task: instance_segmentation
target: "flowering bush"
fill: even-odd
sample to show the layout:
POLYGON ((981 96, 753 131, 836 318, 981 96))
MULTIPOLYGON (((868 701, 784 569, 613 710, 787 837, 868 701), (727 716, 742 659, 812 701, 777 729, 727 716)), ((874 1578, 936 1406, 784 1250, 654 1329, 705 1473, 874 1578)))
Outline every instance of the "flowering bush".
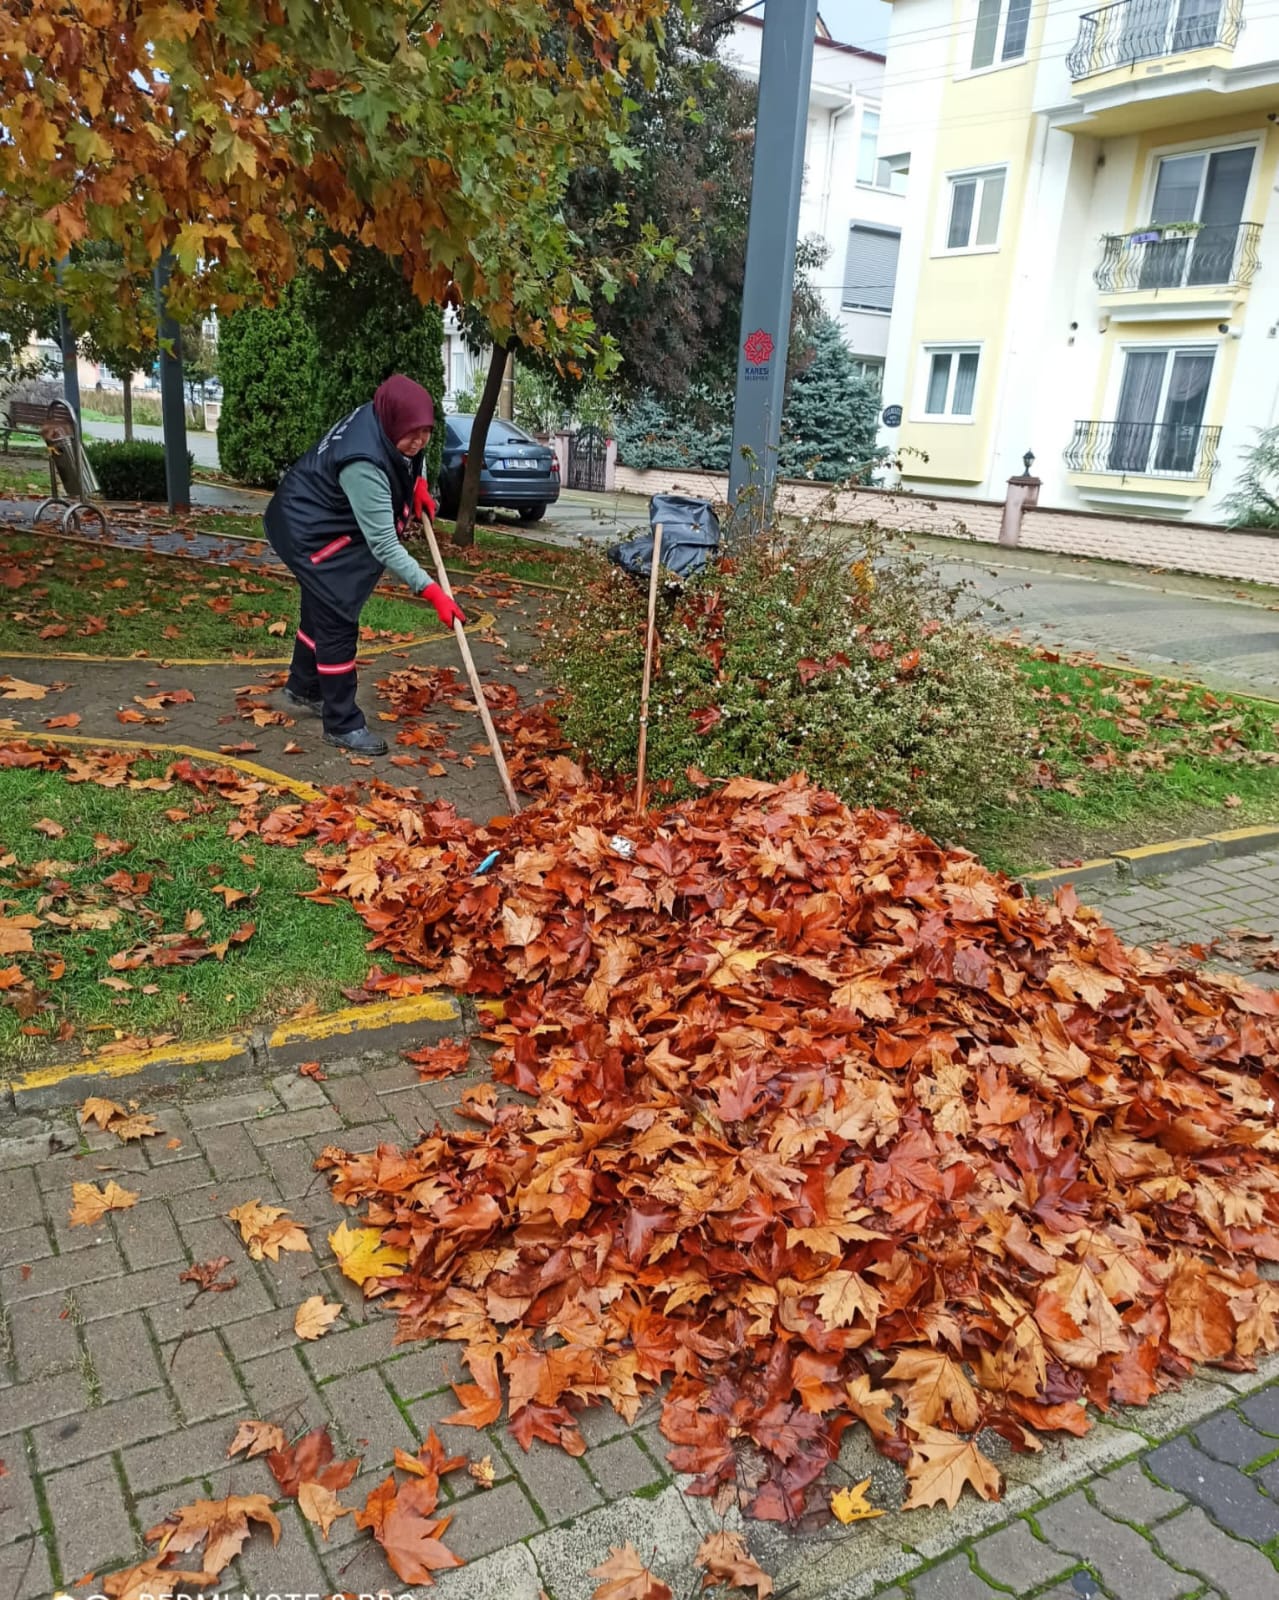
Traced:
MULTIPOLYGON (((665 588, 659 612, 660 649, 650 708, 649 775, 682 795, 701 779, 745 774, 774 780, 801 769, 852 804, 895 808, 940 838, 956 838, 973 824, 984 801, 1003 798, 1017 782, 1028 756, 1030 722, 1015 666, 965 615, 963 592, 945 586, 929 565, 873 527, 805 528, 751 541, 690 582, 665 588)), ((645 586, 600 562, 584 569, 584 577, 549 637, 544 657, 563 688, 560 719, 571 742, 605 776, 635 771, 646 608, 645 586)))

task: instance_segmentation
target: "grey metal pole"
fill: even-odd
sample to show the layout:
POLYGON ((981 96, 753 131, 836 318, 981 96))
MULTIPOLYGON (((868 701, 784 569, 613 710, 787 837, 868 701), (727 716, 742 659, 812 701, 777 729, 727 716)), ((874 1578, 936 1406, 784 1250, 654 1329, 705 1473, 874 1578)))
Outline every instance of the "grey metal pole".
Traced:
POLYGON ((772 9, 765 9, 734 419, 729 501, 734 506, 746 490, 765 495, 776 477, 788 346, 796 247, 818 0, 770 0, 772 9))
POLYGON ((171 513, 190 510, 190 474, 187 449, 180 327, 167 308, 167 288, 174 262, 171 252, 164 251, 154 269, 161 389, 161 400, 168 508, 171 513))
MULTIPOLYGON (((81 402, 78 373, 78 354, 74 331, 64 305, 60 302, 58 308, 58 336, 62 359, 64 398, 73 413, 77 434, 82 434, 81 402)), ((65 257, 58 261, 55 271, 60 286, 63 281, 64 270, 69 260, 65 257)))

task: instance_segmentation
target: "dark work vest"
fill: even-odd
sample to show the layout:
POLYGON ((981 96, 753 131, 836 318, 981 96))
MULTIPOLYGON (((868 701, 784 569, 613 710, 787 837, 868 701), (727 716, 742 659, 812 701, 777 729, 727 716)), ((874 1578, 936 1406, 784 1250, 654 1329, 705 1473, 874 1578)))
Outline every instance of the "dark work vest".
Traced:
POLYGON ((308 592, 352 621, 356 619, 384 570, 366 543, 350 503, 339 481, 341 471, 354 461, 369 461, 388 477, 398 527, 403 530, 411 516, 414 484, 422 469, 422 454, 407 462, 385 434, 369 402, 346 416, 288 470, 267 507, 263 521, 272 547, 308 592))

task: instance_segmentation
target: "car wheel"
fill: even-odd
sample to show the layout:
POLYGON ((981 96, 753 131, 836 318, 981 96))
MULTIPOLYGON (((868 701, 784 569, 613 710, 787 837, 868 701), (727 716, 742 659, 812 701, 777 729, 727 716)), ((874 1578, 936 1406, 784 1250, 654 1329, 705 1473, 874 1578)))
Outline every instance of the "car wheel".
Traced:
POLYGON ((545 502, 519 508, 519 516, 521 523, 532 523, 542 520, 545 515, 547 508, 545 502))

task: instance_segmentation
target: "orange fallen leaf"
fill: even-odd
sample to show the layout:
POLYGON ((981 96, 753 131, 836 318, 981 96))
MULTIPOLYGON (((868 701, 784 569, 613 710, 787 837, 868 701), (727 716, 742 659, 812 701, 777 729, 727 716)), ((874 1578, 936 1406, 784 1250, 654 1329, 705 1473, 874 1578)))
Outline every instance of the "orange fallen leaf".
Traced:
POLYGON ((282 1208, 263 1204, 257 1200, 252 1200, 232 1209, 228 1214, 229 1219, 238 1226, 251 1259, 260 1260, 265 1258, 278 1261, 280 1251, 311 1252, 311 1245, 302 1227, 282 1208))
POLYGON ((333 1523, 342 1516, 353 1515, 353 1508, 341 1505, 333 1491, 322 1484, 307 1480, 299 1486, 297 1497, 299 1508, 308 1521, 320 1528, 323 1539, 327 1542, 333 1523))
POLYGON ((79 1182, 73 1183, 73 1203, 69 1215, 69 1225, 74 1226, 91 1226, 97 1223, 107 1211, 128 1209, 136 1203, 139 1194, 123 1189, 110 1179, 100 1191, 95 1185, 79 1182))
POLYGON ((336 1318, 343 1312, 342 1304, 325 1302, 321 1295, 316 1294, 304 1301, 297 1309, 294 1325, 295 1333, 301 1338, 307 1340, 317 1340, 327 1332, 336 1318))
POLYGON ((228 1460, 243 1451, 248 1460, 272 1451, 284 1451, 287 1442, 282 1428, 275 1424, 255 1419, 240 1423, 237 1433, 227 1451, 228 1460))
POLYGON ((327 1075, 318 1061, 311 1061, 298 1064, 298 1074, 316 1081, 326 1081, 327 1075))
POLYGON ((592 1600, 672 1600, 672 1590, 666 1583, 658 1579, 645 1565, 633 1545, 628 1540, 622 1547, 610 1546, 610 1559, 591 1569, 588 1575, 606 1580, 593 1591, 592 1600))
POLYGON ((67 713, 45 719, 44 726, 50 729, 67 728, 74 728, 79 726, 82 720, 81 713, 67 713))

